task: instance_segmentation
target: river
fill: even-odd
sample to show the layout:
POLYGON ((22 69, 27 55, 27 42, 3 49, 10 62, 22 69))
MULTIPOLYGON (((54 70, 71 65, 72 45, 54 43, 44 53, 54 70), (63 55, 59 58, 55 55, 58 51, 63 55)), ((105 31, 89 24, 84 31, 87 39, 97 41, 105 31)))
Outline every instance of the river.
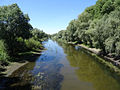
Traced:
POLYGON ((99 64, 93 57, 84 52, 84 51, 82 48, 69 45, 61 43, 58 44, 57 42, 50 40, 43 42, 44 46, 46 49, 46 50, 42 52, 41 56, 34 62, 31 62, 15 71, 10 77, 13 81, 12 82, 9 86, 9 88, 8 90, 41 90, 120 90, 120 82, 114 78, 112 74, 107 70, 105 69, 103 65, 99 64))

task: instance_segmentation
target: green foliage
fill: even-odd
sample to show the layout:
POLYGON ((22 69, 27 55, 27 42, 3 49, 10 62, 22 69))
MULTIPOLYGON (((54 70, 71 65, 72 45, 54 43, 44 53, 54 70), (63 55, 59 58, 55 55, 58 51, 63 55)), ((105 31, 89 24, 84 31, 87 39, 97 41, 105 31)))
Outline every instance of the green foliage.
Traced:
POLYGON ((34 28, 34 30, 33 28, 31 32, 32 36, 32 38, 33 36, 35 40, 41 41, 41 39, 42 39, 46 40, 48 37, 48 35, 44 32, 43 31, 36 28, 34 28))
POLYGON ((30 29, 31 31, 32 27, 29 23, 29 19, 30 20, 28 16, 29 15, 24 15, 22 11, 20 9, 17 4, 13 4, 9 6, 6 6, 0 7, 0 38, 6 41, 4 42, 7 43, 8 49, 10 55, 15 54, 15 53, 17 50, 16 51, 15 47, 17 43, 17 40, 15 40, 19 37, 22 37, 24 39, 30 38, 31 34, 30 33, 30 29))
MULTIPOLYGON (((74 41, 75 40, 75 35, 73 33, 75 33, 76 30, 76 20, 74 20, 69 23, 69 26, 67 28, 68 31, 67 31, 67 33, 69 35, 69 37, 67 37, 67 39, 68 41, 74 41)), ((62 35, 62 34, 61 34, 62 35)), ((61 37, 62 37, 62 36, 61 37)))
POLYGON ((116 43, 116 50, 115 51, 117 56, 120 56, 120 41, 116 43))
POLYGON ((0 62, 7 62, 7 61, 9 58, 6 48, 6 46, 3 40, 0 40, 0 62))
POLYGON ((115 0, 115 3, 116 7, 120 6, 120 0, 115 0))
POLYGON ((48 37, 48 35, 42 31, 38 29, 33 29, 33 28, 30 24, 30 22, 29 24, 30 19, 28 15, 29 14, 24 14, 21 10, 17 4, 11 4, 13 5, 4 6, 0 6, 0 56, 0 60, 4 61, 8 59, 9 58, 8 55, 11 57, 17 57, 15 56, 19 54, 17 53, 25 52, 31 50, 41 49, 42 47, 41 42, 47 39, 48 37), (4 42, 2 41, 1 40, 4 40, 4 42), (6 47, 7 45, 7 49, 6 47))
POLYGON ((119 57, 120 55, 120 0, 98 0, 95 5, 94 5, 90 7, 86 8, 84 12, 78 16, 78 19, 74 20, 71 21, 66 29, 66 30, 63 31, 63 30, 58 33, 54 35, 53 34, 53 39, 54 38, 65 41, 66 42, 73 42, 82 43, 89 46, 89 47, 93 47, 101 49, 104 54, 114 54, 119 57))
POLYGON ((25 44, 27 48, 27 49, 32 50, 41 49, 42 45, 39 41, 37 41, 33 38, 29 38, 31 39, 25 40, 25 44))
POLYGON ((112 53, 115 52, 115 41, 114 37, 109 37, 109 38, 105 40, 105 46, 106 52, 112 53))
POLYGON ((109 0, 103 5, 102 10, 103 15, 105 13, 109 14, 110 12, 114 10, 114 5, 112 1, 110 0, 109 0))

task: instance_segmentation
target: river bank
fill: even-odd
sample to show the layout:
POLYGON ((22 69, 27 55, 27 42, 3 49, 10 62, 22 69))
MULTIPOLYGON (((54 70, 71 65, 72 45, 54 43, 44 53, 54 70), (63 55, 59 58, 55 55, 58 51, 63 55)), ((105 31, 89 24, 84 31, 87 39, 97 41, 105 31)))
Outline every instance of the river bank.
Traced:
POLYGON ((79 46, 91 52, 92 53, 93 53, 99 56, 109 62, 111 62, 111 63, 119 68, 120 68, 120 61, 119 63, 120 60, 116 60, 113 58, 106 56, 104 56, 100 54, 101 50, 99 49, 94 48, 90 48, 84 45, 79 44, 76 46, 79 46))
POLYGON ((101 61, 97 59, 88 54, 89 52, 80 47, 77 47, 72 45, 61 43, 57 43, 56 41, 48 40, 48 41, 43 43, 43 44, 46 49, 45 51, 41 52, 41 54, 39 58, 34 61, 31 61, 25 65, 18 69, 14 72, 9 77, 5 77, 1 78, 0 87, 5 89, 2 90, 39 90, 75 90, 73 89, 80 90, 120 90, 120 80, 113 77, 114 73, 112 73, 102 64, 96 61, 101 61))
POLYGON ((44 50, 37 50, 39 51, 34 52, 36 51, 33 52, 33 51, 30 52, 20 53, 20 56, 16 57, 16 62, 9 62, 11 63, 7 66, 3 67, 3 69, 0 74, 0 78, 1 76, 8 77, 15 71, 25 65, 29 63, 29 62, 33 62, 42 54, 40 53, 44 50))
POLYGON ((114 58, 107 56, 105 56, 101 54, 100 55, 101 51, 102 50, 94 48, 90 48, 82 44, 77 44, 73 42, 69 42, 67 43, 73 45, 78 46, 86 50, 85 52, 86 52, 92 56, 97 59, 98 62, 102 64, 106 67, 109 68, 110 71, 114 73, 116 73, 117 76, 120 76, 120 60, 115 60, 114 58))

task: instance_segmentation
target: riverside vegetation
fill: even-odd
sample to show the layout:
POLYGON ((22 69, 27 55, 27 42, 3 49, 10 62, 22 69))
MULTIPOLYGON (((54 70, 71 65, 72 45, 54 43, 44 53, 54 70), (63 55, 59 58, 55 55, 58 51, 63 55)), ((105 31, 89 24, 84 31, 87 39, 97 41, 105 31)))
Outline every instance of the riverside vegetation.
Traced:
POLYGON ((92 6, 85 9, 85 11, 78 16, 78 19, 75 19, 71 21, 66 29, 67 30, 61 30, 61 31, 57 33, 52 36, 53 39, 58 40, 64 42, 62 41, 69 43, 67 42, 72 42, 75 44, 83 44, 92 48, 96 48, 101 50, 102 53, 100 54, 106 55, 115 59, 119 60, 120 58, 120 0, 98 0, 95 5, 92 6))
POLYGON ((28 15, 23 13, 17 4, 11 4, 13 5, 5 6, 0 6, 0 63, 1 65, 5 65, 12 61, 14 61, 14 58, 18 56, 20 54, 18 53, 23 53, 33 51, 37 51, 43 48, 41 42, 47 39, 48 37, 48 35, 41 30, 37 29, 38 28, 33 28, 31 24, 29 23, 30 19, 28 15))
MULTIPOLYGON (((92 53, 93 55, 85 49, 77 46, 73 46, 65 43, 82 44, 91 48, 96 48, 101 50, 101 54, 111 57, 118 60, 120 59, 120 4, 120 0, 98 0, 95 5, 87 8, 83 13, 79 15, 78 19, 72 20, 66 30, 63 30, 51 36, 36 28, 33 28, 31 24, 29 23, 30 19, 28 15, 23 13, 16 3, 8 6, 4 6, 0 7, 0 64, 4 66, 5 65, 12 61, 16 61, 16 58, 22 57, 26 54, 29 54, 34 51, 39 53, 39 50, 43 49, 43 45, 47 50, 42 52, 40 57, 36 59, 35 57, 33 62, 30 62, 23 66, 18 68, 14 71, 13 68, 7 71, 13 71, 12 73, 7 76, 7 77, 0 73, 0 89, 5 90, 38 90, 36 89, 43 90, 45 89, 50 90, 81 90, 79 89, 86 90, 95 90, 93 89, 100 90, 120 90, 120 70, 112 64, 100 58, 96 55, 92 53), (62 41, 60 42, 53 41, 51 40, 45 41, 50 37, 55 40, 62 41), (112 67, 111 71, 105 66, 112 67), (114 73, 114 69, 118 74, 114 73), (42 46, 42 41, 44 41, 43 44, 42 46), (103 62, 101 63, 98 62, 103 62)), ((29 55, 24 56, 31 58, 29 55)))

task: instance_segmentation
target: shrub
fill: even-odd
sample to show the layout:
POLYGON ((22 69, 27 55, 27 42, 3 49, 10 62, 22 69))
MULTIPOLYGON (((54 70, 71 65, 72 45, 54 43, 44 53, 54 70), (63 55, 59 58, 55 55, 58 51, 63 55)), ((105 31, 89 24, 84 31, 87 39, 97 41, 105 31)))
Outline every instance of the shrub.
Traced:
POLYGON ((119 57, 120 55, 120 42, 117 42, 116 45, 116 53, 119 57))
POLYGON ((31 38, 27 40, 25 40, 25 44, 27 48, 27 49, 32 50, 41 49, 42 45, 40 42, 32 38, 31 38))
POLYGON ((6 48, 6 46, 3 40, 0 40, 0 62, 7 62, 7 61, 9 58, 6 48))
POLYGON ((106 52, 111 53, 113 53, 115 50, 115 41, 114 37, 109 37, 109 38, 105 40, 105 46, 106 52))

